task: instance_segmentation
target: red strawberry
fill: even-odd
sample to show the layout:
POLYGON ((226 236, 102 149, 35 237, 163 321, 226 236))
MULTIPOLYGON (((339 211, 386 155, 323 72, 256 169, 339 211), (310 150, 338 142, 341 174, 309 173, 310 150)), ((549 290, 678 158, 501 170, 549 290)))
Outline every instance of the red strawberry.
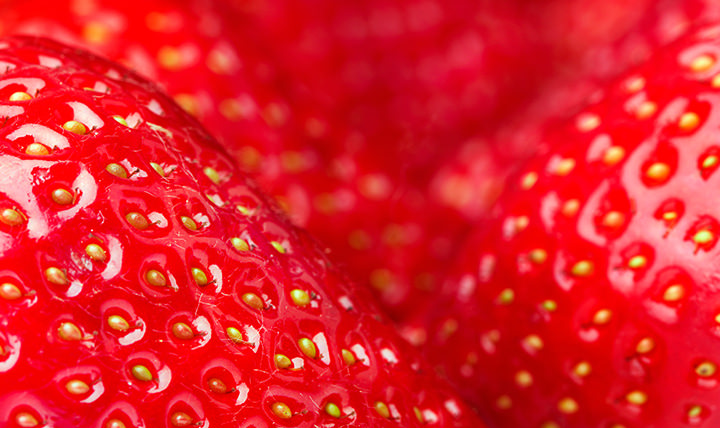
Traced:
POLYGON ((121 66, 44 39, 7 38, 0 41, 0 114, 4 117, 0 155, 0 330, 0 425, 12 427, 139 427, 400 426, 474 427, 483 426, 387 326, 363 291, 353 290, 308 236, 289 225, 206 132, 154 86, 121 66))
POLYGON ((426 352, 460 388, 464 395, 478 405, 492 427, 651 427, 718 426, 720 330, 717 257, 720 251, 720 211, 717 204, 720 114, 720 27, 703 27, 657 53, 649 61, 604 89, 604 95, 559 129, 542 136, 541 155, 527 164, 500 198, 489 219, 481 223, 465 247, 446 288, 447 296, 432 303, 426 315, 429 330, 409 331, 411 338, 427 340, 426 352))

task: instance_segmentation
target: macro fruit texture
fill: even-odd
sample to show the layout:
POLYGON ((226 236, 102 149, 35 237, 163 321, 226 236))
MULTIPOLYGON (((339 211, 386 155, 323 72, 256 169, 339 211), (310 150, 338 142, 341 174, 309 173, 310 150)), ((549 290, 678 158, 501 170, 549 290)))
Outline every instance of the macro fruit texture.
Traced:
POLYGON ((3 117, 0 152, 0 425, 11 427, 231 427, 310 426, 409 427, 477 427, 483 425, 390 328, 363 291, 351 287, 310 237, 290 224, 197 123, 153 85, 122 66, 46 39, 17 37, 0 40, 0 113, 3 117))
POLYGON ((720 125, 720 26, 704 26, 655 53, 650 60, 606 87, 602 96, 564 125, 539 139, 542 154, 532 159, 512 179, 487 220, 480 224, 465 246, 445 289, 447 294, 430 305, 422 322, 430 328, 406 331, 411 340, 424 341, 428 356, 456 383, 465 397, 477 406, 492 427, 653 427, 718 426, 719 420, 720 295, 717 291, 720 215, 717 203, 720 125))

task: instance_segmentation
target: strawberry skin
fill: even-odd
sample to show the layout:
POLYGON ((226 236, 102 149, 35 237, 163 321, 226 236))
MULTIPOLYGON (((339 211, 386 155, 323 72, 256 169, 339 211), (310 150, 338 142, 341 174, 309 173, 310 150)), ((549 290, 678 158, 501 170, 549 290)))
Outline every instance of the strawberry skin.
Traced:
POLYGON ((307 234, 291 226, 201 127, 152 84, 119 65, 45 39, 17 37, 0 40, 0 114, 4 117, 0 158, 0 425, 10 427, 70 427, 117 428, 213 426, 221 427, 322 426, 393 427, 478 427, 483 425, 386 324, 362 290, 354 290, 307 234))
POLYGON ((717 290, 720 214, 717 204, 720 114, 720 27, 702 27, 654 54, 650 60, 603 89, 603 95, 568 122, 537 139, 541 152, 515 175, 486 220, 480 223, 462 251, 442 297, 430 304, 418 329, 407 328, 407 336, 419 343, 426 339, 426 352, 453 381, 493 427, 582 427, 669 428, 719 425, 720 299, 717 290))

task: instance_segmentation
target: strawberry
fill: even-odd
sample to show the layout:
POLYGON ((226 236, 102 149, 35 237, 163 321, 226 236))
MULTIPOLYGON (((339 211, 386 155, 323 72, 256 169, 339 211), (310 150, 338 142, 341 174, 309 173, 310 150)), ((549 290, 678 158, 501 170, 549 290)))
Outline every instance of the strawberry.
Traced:
POLYGON ((717 281, 720 227, 720 211, 713 198, 717 193, 720 126, 720 26, 704 26, 657 52, 647 62, 605 87, 601 96, 568 122, 544 134, 537 142, 541 151, 515 175, 486 220, 480 222, 458 257, 443 294, 428 306, 422 320, 406 328, 407 337, 418 342, 426 341, 426 353, 457 385, 466 398, 477 405, 492 427, 674 427, 719 425, 718 355, 720 351, 717 281))
POLYGON ((200 126, 152 84, 122 66, 46 39, 17 37, 0 40, 0 114, 4 117, 0 153, 0 381, 0 425, 11 427, 139 427, 238 426, 478 427, 483 425, 392 330, 365 293, 350 286, 310 237, 289 223, 200 126))

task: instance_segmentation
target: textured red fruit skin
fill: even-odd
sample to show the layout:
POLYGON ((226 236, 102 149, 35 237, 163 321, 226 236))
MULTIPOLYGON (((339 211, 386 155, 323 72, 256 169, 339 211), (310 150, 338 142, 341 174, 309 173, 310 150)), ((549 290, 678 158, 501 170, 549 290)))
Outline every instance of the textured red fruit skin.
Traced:
POLYGON ((385 324, 363 292, 352 288, 307 235, 291 226, 231 161, 204 130, 152 85, 121 66, 44 39, 7 38, 0 41, 0 111, 3 116, 0 174, 0 343, 0 420, 4 426, 105 427, 116 418, 128 427, 219 426, 261 427, 276 426, 483 426, 468 409, 432 375, 430 370, 385 324), (390 419, 373 409, 379 401, 387 404, 390 419), (288 357, 290 369, 276 363, 278 353, 288 357), (341 350, 350 351, 354 361, 347 363, 341 350), (278 418, 287 409, 289 419, 278 418))
POLYGON ((408 328, 408 336, 420 341, 427 335, 426 352, 459 387, 465 397, 477 404, 491 427, 661 427, 714 426, 720 423, 718 412, 718 299, 716 261, 718 254, 717 168, 719 116, 720 28, 706 26, 656 53, 649 61, 604 89, 604 95, 559 129, 543 134, 541 154, 515 175, 487 221, 482 222, 467 243, 447 285, 445 298, 435 301, 426 313, 427 330, 408 328))

